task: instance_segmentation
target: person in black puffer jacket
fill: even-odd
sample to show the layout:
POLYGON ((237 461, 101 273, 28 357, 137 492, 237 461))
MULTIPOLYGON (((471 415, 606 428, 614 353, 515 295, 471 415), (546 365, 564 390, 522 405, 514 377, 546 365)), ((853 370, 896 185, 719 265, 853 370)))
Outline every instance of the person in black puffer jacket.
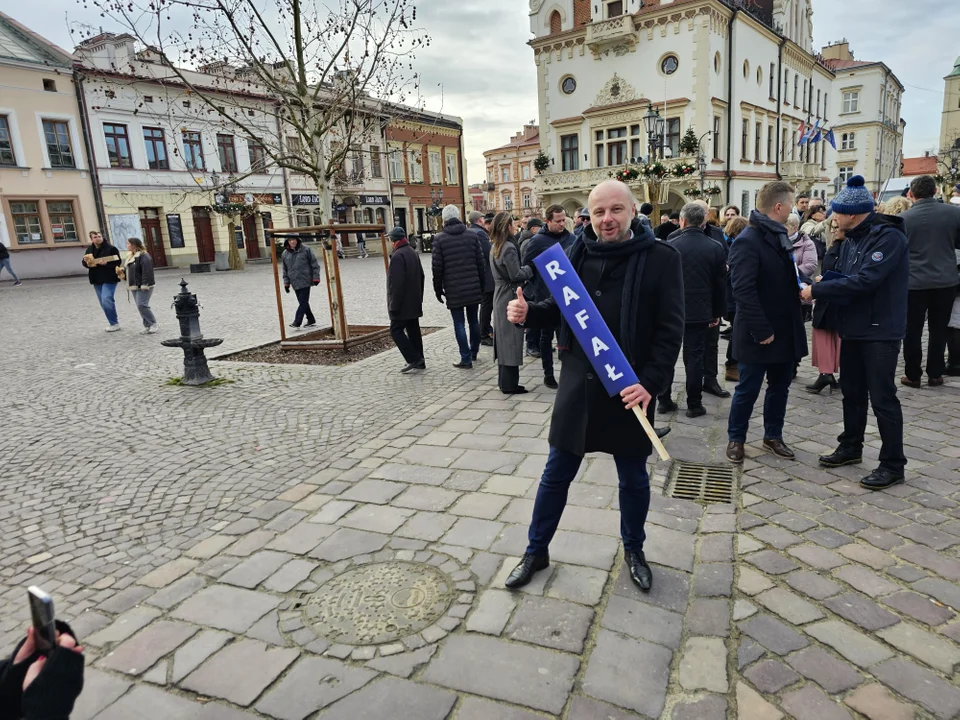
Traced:
POLYGON ((65 622, 57 621, 57 647, 44 656, 37 651, 32 627, 28 629, 27 637, 14 650, 9 660, 0 661, 0 720, 67 720, 73 710, 75 701, 83 689, 84 661, 82 651, 73 632, 65 622))
POLYGON ((464 369, 472 368, 472 361, 478 358, 480 343, 480 333, 478 309, 482 299, 486 274, 480 242, 475 233, 469 231, 460 219, 460 212, 456 205, 448 205, 442 210, 443 231, 434 236, 432 258, 433 283, 437 301, 443 303, 445 299, 452 316, 461 359, 453 366, 464 369), (469 326, 469 342, 467 335, 467 326, 469 326))
MULTIPOLYGON (((726 261, 724 249, 705 232, 705 209, 698 203, 690 203, 681 210, 681 231, 672 235, 668 243, 678 250, 682 259, 685 318, 683 345, 683 360, 686 373, 687 417, 697 417, 707 414, 702 402, 704 371, 704 356, 708 330, 717 327, 726 305, 726 261)), ((666 413, 678 408, 671 398, 671 389, 673 378, 671 373, 670 382, 659 396, 659 412, 666 413)))

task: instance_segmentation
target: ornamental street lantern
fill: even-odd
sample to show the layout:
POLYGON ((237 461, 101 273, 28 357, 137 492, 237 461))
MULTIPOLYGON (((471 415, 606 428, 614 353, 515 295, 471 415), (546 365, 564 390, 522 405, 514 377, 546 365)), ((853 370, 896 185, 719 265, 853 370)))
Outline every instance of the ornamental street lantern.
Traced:
POLYGON ((173 304, 176 309, 176 316, 179 322, 181 333, 180 338, 162 341, 162 346, 182 348, 184 353, 184 374, 181 382, 186 385, 199 385, 215 380, 209 370, 204 352, 206 348, 217 346, 223 342, 223 338, 204 338, 199 325, 199 306, 196 295, 188 291, 186 282, 183 278, 180 284, 181 290, 174 298, 173 304))

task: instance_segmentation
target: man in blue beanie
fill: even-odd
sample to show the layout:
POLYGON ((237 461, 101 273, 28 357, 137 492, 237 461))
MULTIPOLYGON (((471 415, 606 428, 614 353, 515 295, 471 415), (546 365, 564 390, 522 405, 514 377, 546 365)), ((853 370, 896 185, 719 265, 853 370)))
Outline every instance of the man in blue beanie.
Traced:
POLYGON ((895 382, 896 369, 902 341, 906 333, 909 268, 908 244, 901 218, 874 213, 874 196, 865 188, 863 176, 853 176, 831 204, 836 222, 845 237, 836 271, 840 276, 823 280, 800 291, 805 301, 824 299, 839 307, 839 333, 842 339, 840 358, 844 429, 836 452, 818 459, 825 468, 861 463, 869 400, 873 408, 882 441, 879 467, 860 481, 863 487, 874 490, 890 487, 904 480, 903 418, 895 382))

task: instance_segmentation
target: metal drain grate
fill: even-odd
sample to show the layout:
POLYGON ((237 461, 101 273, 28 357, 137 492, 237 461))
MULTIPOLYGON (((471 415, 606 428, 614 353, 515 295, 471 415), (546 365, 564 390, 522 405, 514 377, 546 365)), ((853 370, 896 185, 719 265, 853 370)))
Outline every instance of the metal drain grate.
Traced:
POLYGON ((674 464, 669 496, 704 503, 732 503, 735 483, 735 469, 729 466, 719 466, 679 461, 674 464))

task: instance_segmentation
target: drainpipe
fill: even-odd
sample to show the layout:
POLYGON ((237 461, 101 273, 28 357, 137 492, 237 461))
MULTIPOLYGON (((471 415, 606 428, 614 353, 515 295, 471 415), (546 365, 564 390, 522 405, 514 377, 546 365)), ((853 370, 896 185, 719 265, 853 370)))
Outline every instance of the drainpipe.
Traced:
POLYGON ((75 68, 73 75, 84 145, 90 174, 95 206, 101 233, 108 241, 112 241, 109 232, 95 157, 93 151, 85 97, 82 84, 84 76, 75 68))
POLYGON ((726 162, 726 205, 732 204, 731 196, 732 176, 731 172, 732 156, 732 124, 734 108, 733 85, 733 29, 736 16, 740 12, 739 8, 734 8, 728 23, 728 76, 727 80, 728 110, 727 135, 726 162))
MULTIPOLYGON (((782 81, 781 83, 783 49, 788 39, 784 35, 779 43, 776 84, 777 86, 777 123, 776 140, 779 141, 782 135, 782 81)), ((781 157, 781 151, 776 152, 776 160, 775 171, 778 179, 782 180, 780 169, 781 157)), ((783 151, 785 153, 786 146, 784 146, 783 151)))
POLYGON ((465 159, 464 155, 463 136, 463 127, 462 121, 458 128, 458 148, 459 152, 458 159, 458 175, 461 194, 461 216, 465 223, 467 222, 466 205, 466 198, 467 190, 464 181, 463 167, 465 159))
POLYGON ((882 189, 883 183, 881 179, 882 173, 882 161, 885 133, 887 87, 890 71, 885 69, 884 84, 881 99, 881 121, 880 140, 878 157, 875 166, 876 183, 877 187, 875 196, 879 196, 879 194, 882 189))

